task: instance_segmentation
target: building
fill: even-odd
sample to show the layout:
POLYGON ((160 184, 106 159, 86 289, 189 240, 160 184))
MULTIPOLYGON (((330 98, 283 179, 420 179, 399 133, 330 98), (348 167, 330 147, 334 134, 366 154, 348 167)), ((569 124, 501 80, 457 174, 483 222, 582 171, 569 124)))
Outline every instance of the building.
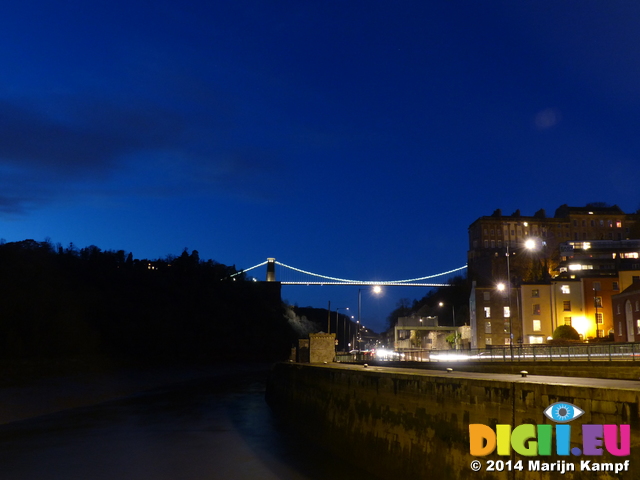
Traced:
POLYGON ((501 290, 496 287, 478 287, 474 280, 470 297, 470 322, 472 335, 471 340, 471 348, 484 348, 492 346, 503 346, 515 343, 522 343, 522 336, 521 321, 518 315, 519 289, 515 288, 501 290))
POLYGON ((394 351, 403 352, 413 350, 423 350, 427 349, 442 350, 450 348, 447 338, 452 334, 458 332, 458 328, 454 326, 442 327, 438 326, 438 318, 434 316, 424 317, 414 315, 407 317, 400 317, 394 328, 394 351))
POLYGON ((613 337, 615 323, 612 298, 640 277, 640 214, 626 214, 617 206, 589 205, 585 207, 571 207, 564 205, 557 209, 553 218, 548 218, 543 209, 530 216, 522 216, 519 210, 505 217, 499 209, 490 216, 480 217, 469 226, 468 274, 473 286, 470 301, 470 321, 472 329, 472 348, 517 343, 530 344, 545 343, 559 325, 572 325, 585 339, 613 337), (505 302, 504 293, 497 288, 506 285, 511 294, 509 302, 505 302))
POLYGON ((539 344, 546 343, 547 338, 551 336, 558 323, 553 321, 554 317, 554 305, 553 284, 542 284, 532 283, 530 284, 522 284, 520 288, 521 301, 522 305, 522 321, 523 343, 528 344, 539 344))
POLYGON ((615 333, 615 340, 621 342, 635 342, 640 340, 640 279, 638 279, 622 291, 612 297, 612 310, 615 333))

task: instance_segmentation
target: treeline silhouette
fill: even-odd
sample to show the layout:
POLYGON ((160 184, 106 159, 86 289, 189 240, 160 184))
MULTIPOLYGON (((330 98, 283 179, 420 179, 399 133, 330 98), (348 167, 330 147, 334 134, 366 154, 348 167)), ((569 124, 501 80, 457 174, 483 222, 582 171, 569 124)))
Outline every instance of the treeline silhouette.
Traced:
POLYGON ((47 242, 25 241, 0 244, 0 359, 63 359, 97 355, 160 361, 267 360, 285 358, 294 335, 285 318, 278 284, 251 281, 240 275, 230 278, 236 269, 211 260, 201 261, 196 250, 156 260, 134 259, 132 254, 124 251, 104 251, 95 246, 78 249, 72 243, 67 248, 47 242))

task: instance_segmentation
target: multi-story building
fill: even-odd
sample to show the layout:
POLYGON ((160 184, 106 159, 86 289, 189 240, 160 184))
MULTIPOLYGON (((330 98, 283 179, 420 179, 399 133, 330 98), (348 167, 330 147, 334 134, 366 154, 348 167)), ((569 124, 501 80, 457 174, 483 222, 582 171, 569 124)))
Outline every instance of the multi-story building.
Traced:
POLYGON ((625 342, 635 342, 640 340, 640 279, 638 279, 622 291, 612 297, 612 312, 614 321, 615 337, 616 341, 625 342))
POLYGON ((585 338, 605 337, 613 334, 612 296, 629 286, 640 271, 640 214, 626 214, 618 207, 592 205, 584 207, 571 207, 564 205, 557 209, 553 218, 547 218, 543 209, 530 216, 522 216, 518 210, 510 216, 503 216, 499 209, 490 216, 480 217, 469 226, 468 274, 474 285, 470 301, 471 321, 473 336, 471 345, 481 347, 512 342, 533 343, 544 343, 558 325, 571 324, 585 338), (502 332, 502 342, 496 332, 496 318, 492 311, 496 306, 487 304, 487 298, 491 300, 498 283, 508 283, 512 292, 509 333, 505 338, 506 326, 502 332), (489 308, 494 316, 487 318, 485 308, 489 308))
POLYGON ((624 240, 602 240, 580 241, 570 241, 560 244, 560 261, 557 267, 557 273, 570 275, 595 274, 599 276, 617 276, 619 271, 632 270, 640 271, 640 239, 626 239, 624 240))
POLYGON ((530 344, 536 344, 545 343, 547 338, 552 335, 554 329, 553 314, 553 292, 552 285, 547 283, 543 284, 535 283, 529 284, 522 284, 520 288, 522 313, 523 343, 530 344))
POLYGON ((484 348, 488 346, 501 346, 514 344, 522 342, 521 320, 517 314, 519 298, 518 289, 514 288, 508 289, 500 289, 496 287, 482 288, 473 281, 470 302, 471 348, 484 348))
POLYGON ((550 282, 551 299, 552 307, 550 323, 552 332, 560 325, 569 325, 574 327, 581 335, 585 336, 587 332, 585 327, 583 302, 584 303, 582 283, 580 280, 568 278, 557 278, 550 282))

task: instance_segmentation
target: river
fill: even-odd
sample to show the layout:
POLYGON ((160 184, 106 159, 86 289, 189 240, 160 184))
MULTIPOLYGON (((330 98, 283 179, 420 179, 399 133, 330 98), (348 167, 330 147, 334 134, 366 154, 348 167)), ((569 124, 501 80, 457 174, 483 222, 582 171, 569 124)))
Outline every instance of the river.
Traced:
POLYGON ((209 378, 190 381, 145 392, 123 399, 42 416, 0 426, 0 479, 7 480, 270 480, 371 480, 372 476, 335 457, 319 447, 307 443, 280 426, 265 403, 264 394, 267 368, 248 369, 224 369, 209 378))

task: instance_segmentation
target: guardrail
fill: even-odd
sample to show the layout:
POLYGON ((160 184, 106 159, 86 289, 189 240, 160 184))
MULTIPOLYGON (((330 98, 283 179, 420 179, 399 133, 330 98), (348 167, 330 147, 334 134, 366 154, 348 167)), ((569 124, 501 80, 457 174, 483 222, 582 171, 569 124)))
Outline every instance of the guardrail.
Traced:
POLYGON ((486 349, 454 350, 438 350, 416 349, 397 351, 380 350, 376 353, 362 352, 351 354, 336 355, 336 361, 345 362, 365 362, 373 359, 381 361, 442 362, 462 361, 479 362, 542 362, 592 361, 627 362, 640 361, 640 343, 601 343, 603 344, 556 345, 534 345, 494 347, 486 349))
POLYGON ((429 361, 461 361, 501 362, 524 361, 530 362, 577 361, 633 361, 640 360, 640 344, 634 343, 609 343, 605 344, 587 344, 555 346, 551 345, 537 345, 494 347, 489 349, 440 351, 430 351, 429 361))

